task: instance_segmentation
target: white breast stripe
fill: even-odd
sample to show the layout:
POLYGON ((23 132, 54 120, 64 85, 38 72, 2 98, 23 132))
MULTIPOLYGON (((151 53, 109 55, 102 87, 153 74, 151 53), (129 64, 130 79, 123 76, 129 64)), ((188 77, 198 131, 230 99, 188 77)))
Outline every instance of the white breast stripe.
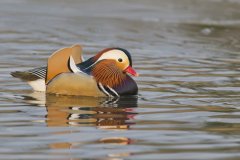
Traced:
POLYGON ((118 93, 112 88, 108 86, 107 87, 118 97, 119 97, 118 93))
POLYGON ((99 83, 99 85, 102 91, 110 97, 112 97, 112 95, 111 95, 106 91, 101 83, 99 83))

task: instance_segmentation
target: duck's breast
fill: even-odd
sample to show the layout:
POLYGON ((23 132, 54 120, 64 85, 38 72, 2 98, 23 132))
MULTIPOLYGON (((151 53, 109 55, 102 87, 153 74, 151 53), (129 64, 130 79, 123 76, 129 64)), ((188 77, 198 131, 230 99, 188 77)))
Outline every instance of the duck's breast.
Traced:
POLYGON ((125 80, 120 84, 122 85, 119 85, 113 88, 119 95, 137 95, 138 93, 138 87, 136 83, 131 77, 127 75, 125 80))

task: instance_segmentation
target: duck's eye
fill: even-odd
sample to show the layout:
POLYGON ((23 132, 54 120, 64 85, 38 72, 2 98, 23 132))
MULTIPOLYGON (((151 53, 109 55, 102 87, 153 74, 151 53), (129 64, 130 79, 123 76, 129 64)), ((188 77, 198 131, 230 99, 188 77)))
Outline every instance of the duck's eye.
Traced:
POLYGON ((123 61, 122 58, 119 58, 118 61, 121 62, 123 61))

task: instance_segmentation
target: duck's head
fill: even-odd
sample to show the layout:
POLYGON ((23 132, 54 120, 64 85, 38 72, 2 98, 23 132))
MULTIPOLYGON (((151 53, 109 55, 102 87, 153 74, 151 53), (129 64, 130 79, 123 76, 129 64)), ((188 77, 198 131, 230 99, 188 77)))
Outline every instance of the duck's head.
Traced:
POLYGON ((132 67, 132 59, 130 54, 126 49, 118 48, 108 48, 101 51, 95 56, 94 55, 93 59, 95 62, 96 63, 103 61, 114 62, 118 69, 122 71, 124 73, 128 73, 134 76, 138 76, 139 75, 132 67))

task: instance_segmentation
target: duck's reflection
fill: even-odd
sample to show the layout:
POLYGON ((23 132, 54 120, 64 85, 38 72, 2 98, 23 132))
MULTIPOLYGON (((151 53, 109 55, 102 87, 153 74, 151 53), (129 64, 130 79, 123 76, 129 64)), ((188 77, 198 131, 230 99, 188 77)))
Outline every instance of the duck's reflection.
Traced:
POLYGON ((84 97, 78 98, 80 97, 70 97, 62 96, 48 95, 46 99, 46 107, 48 112, 47 117, 47 126, 64 126, 68 125, 81 126, 96 126, 103 129, 128 129, 131 124, 133 124, 129 120, 133 119, 136 114, 132 108, 137 107, 137 97, 125 98, 121 98, 113 99, 84 97))
POLYGON ((102 129, 127 129, 133 124, 132 120, 136 114, 136 112, 134 112, 134 108, 137 107, 137 97, 106 98, 84 97, 71 96, 49 95, 44 96, 39 93, 34 93, 30 96, 25 97, 25 100, 33 104, 41 105, 45 104, 47 112, 46 117, 46 122, 47 126, 51 127, 56 126, 95 126, 102 129))
MULTIPOLYGON (((49 127, 77 126, 91 126, 96 127, 100 129, 106 129, 125 130, 130 128, 134 121, 132 121, 137 113, 133 109, 137 107, 137 97, 133 97, 109 98, 78 97, 70 96, 45 95, 44 94, 35 92, 28 96, 24 96, 24 101, 33 105, 41 106, 45 106, 47 111, 46 118, 46 125, 49 127)), ((133 143, 131 139, 127 137, 113 137, 108 137, 100 138, 95 141, 88 141, 87 144, 95 144, 99 143, 104 144, 110 144, 127 145, 133 143)), ((54 149, 66 149, 70 150, 74 148, 78 148, 82 146, 85 142, 81 141, 67 142, 66 141, 62 142, 49 143, 49 148, 54 149)), ((63 134, 69 134, 73 131, 68 130, 66 131, 57 132, 51 133, 56 135, 63 134)), ((72 157, 71 153, 67 153, 67 156, 72 157)))

